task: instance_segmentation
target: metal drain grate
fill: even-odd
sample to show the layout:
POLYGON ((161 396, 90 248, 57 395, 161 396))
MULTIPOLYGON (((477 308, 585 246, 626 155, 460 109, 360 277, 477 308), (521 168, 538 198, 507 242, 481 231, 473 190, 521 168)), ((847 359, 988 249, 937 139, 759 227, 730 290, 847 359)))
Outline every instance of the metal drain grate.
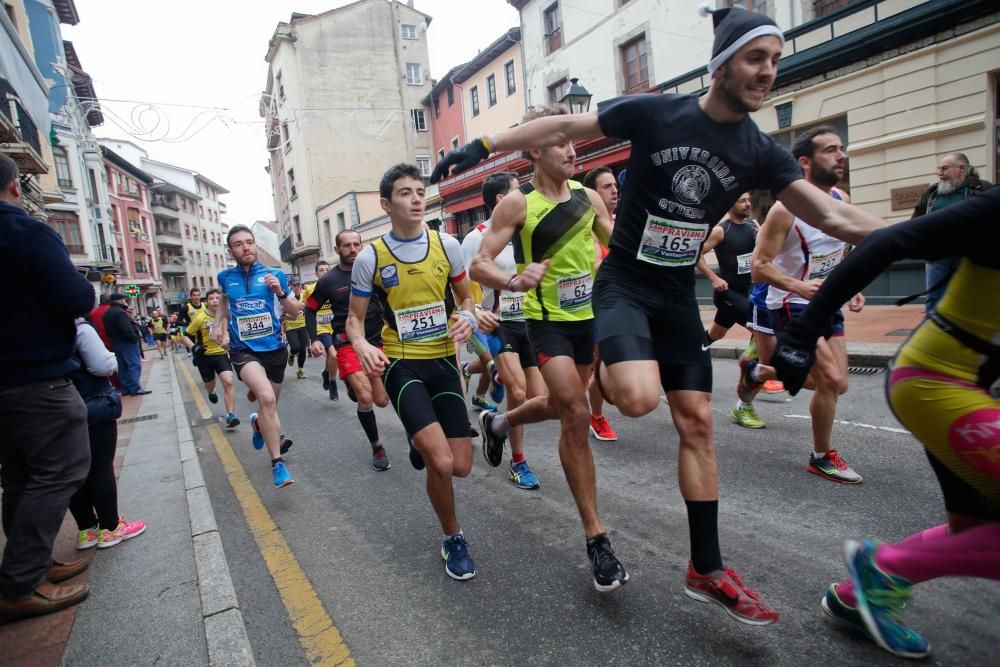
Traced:
POLYGON ((151 415, 146 415, 123 419, 118 420, 119 425, 124 424, 128 424, 142 421, 146 421, 158 419, 159 415, 157 414, 149 414, 151 415))
POLYGON ((848 368, 848 373, 854 375, 860 375, 871 376, 876 375, 885 371, 885 367, 862 367, 854 366, 848 368))

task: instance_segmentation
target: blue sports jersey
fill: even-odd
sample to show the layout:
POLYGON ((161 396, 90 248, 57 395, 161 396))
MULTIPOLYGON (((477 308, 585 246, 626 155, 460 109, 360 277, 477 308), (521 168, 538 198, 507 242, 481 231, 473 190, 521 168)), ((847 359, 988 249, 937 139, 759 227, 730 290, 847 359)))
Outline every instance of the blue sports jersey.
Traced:
POLYGON ((286 275, 280 269, 267 267, 256 261, 247 272, 239 267, 232 267, 219 272, 217 279, 220 290, 229 300, 229 321, 230 349, 248 349, 258 352, 266 352, 284 348, 285 342, 282 336, 277 295, 265 285, 265 275, 271 274, 278 278, 282 290, 287 294, 290 290, 286 275))

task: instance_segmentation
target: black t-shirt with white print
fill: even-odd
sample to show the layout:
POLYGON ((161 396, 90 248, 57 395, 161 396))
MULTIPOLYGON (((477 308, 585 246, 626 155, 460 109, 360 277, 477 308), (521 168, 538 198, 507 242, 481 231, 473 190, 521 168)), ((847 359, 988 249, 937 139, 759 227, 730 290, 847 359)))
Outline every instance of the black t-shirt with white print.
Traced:
POLYGON ((647 94, 618 97, 598 104, 598 119, 604 135, 631 140, 631 154, 616 216, 609 263, 657 275, 655 284, 687 290, 694 285, 694 266, 708 233, 742 194, 751 189, 767 189, 776 194, 803 175, 793 155, 760 130, 747 114, 737 123, 717 123, 700 108, 696 95, 647 94))

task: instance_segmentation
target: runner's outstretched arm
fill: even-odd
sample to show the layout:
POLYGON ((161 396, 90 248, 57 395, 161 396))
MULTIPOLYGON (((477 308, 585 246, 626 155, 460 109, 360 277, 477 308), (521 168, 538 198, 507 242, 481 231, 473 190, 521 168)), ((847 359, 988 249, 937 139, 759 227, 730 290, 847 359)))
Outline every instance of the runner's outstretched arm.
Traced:
POLYGON ((581 114, 566 114, 539 118, 489 136, 478 138, 467 144, 452 151, 439 162, 431 175, 431 183, 436 183, 442 179, 469 169, 489 157, 491 153, 555 146, 571 141, 597 138, 604 136, 598 121, 597 111, 581 114))
POLYGON ((838 201, 804 179, 798 179, 777 194, 777 199, 795 216, 803 220, 810 225, 839 240, 858 245, 870 232, 888 225, 885 221, 857 207, 838 201))

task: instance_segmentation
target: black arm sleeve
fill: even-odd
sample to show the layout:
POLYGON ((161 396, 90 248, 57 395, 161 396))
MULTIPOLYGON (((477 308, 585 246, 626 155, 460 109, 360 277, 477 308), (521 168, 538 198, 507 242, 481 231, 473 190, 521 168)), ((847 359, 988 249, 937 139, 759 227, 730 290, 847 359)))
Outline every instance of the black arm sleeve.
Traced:
POLYGON ((305 320, 307 332, 311 341, 318 340, 316 310, 307 304, 305 310, 305 320))
MULTIPOLYGON (((949 257, 995 255, 1000 234, 1000 187, 994 187, 982 194, 941 210, 874 231, 832 272, 803 313, 802 318, 813 324, 825 322, 839 307, 871 282, 892 262, 905 258, 933 260, 949 257)), ((993 261, 1000 266, 1000 262, 994 256, 993 261)))

